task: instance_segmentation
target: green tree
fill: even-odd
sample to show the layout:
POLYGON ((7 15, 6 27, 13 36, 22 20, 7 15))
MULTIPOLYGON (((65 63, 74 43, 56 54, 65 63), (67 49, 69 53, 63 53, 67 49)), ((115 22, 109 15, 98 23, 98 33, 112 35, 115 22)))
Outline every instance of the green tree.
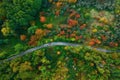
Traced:
POLYGON ((30 21, 35 19, 36 15, 39 11, 41 7, 42 0, 2 0, 4 1, 0 2, 0 10, 1 14, 0 15, 0 20, 1 20, 5 21, 3 19, 5 16, 5 19, 9 20, 10 27, 14 29, 18 29, 19 27, 23 27, 29 25, 29 23, 30 21))

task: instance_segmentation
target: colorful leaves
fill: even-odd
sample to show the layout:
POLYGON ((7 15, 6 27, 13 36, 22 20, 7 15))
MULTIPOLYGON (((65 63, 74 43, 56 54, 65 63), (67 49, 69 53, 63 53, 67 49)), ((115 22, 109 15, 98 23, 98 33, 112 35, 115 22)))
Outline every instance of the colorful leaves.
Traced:
POLYGON ((69 18, 74 17, 75 16, 76 18, 76 12, 73 10, 71 14, 70 13, 69 18))
POLYGON ((82 24, 80 27, 80 30, 84 29, 86 26, 86 24, 82 24))
POLYGON ((52 29, 53 28, 53 24, 49 23, 50 24, 46 24, 46 26, 48 29, 52 29))
POLYGON ((107 39, 107 37, 103 35, 101 37, 103 41, 106 41, 107 39))
POLYGON ((59 51, 57 51, 57 55, 60 55, 62 53, 59 51))
POLYGON ((91 46, 94 46, 96 44, 101 44, 101 41, 98 39, 91 39, 89 42, 90 47, 91 46))
POLYGON ((91 46, 95 45, 95 42, 94 41, 90 41, 89 44, 91 46))
POLYGON ((40 16, 40 21, 41 23, 45 23, 46 21, 46 17, 44 16, 40 16))
POLYGON ((70 12, 71 12, 68 17, 71 18, 76 18, 76 19, 80 18, 80 14, 76 12, 76 11, 71 9, 70 12))
POLYGON ((107 24, 108 22, 108 20, 104 17, 102 17, 102 19, 101 17, 99 21, 104 23, 107 24))
POLYGON ((76 18, 80 18, 80 14, 77 13, 75 16, 76 18))
POLYGON ((31 63, 27 61, 26 61, 20 65, 19 72, 27 71, 28 70, 32 70, 31 63))
POLYGON ((60 31, 61 36, 62 35, 66 34, 65 33, 64 29, 63 31, 60 31))
POLYGON ((59 16, 60 15, 60 11, 58 9, 55 13, 56 16, 59 16))
POLYGON ((30 46, 36 46, 37 45, 37 41, 29 41, 28 44, 30 46))
POLYGON ((28 45, 32 46, 36 46, 38 41, 41 39, 42 39, 42 37, 46 35, 47 31, 45 30, 43 30, 39 28, 37 29, 36 29, 34 34, 32 36, 31 34, 30 41, 29 40, 28 45))
POLYGON ((98 31, 97 29, 93 29, 92 32, 94 32, 94 33, 98 31))
POLYGON ((35 35, 42 35, 42 33, 44 33, 42 29, 38 29, 35 31, 35 35))
POLYGON ((20 35, 20 39, 21 41, 25 41, 26 39, 26 35, 20 35))
POLYGON ((9 36, 7 35, 11 34, 12 31, 11 30, 9 27, 3 27, 1 30, 1 31, 4 36, 9 36))
POLYGON ((56 7, 59 8, 62 6, 62 2, 58 1, 56 4, 56 7))
POLYGON ((97 39, 94 41, 98 44, 101 44, 101 41, 97 39))
POLYGON ((71 26, 75 26, 79 23, 78 22, 77 20, 69 19, 68 21, 68 25, 71 26))
MULTIPOLYGON (((113 72, 109 69, 116 67, 115 69, 120 68, 118 64, 119 64, 119 57, 117 53, 107 54, 93 49, 93 47, 103 47, 108 48, 108 46, 116 48, 119 48, 120 41, 118 36, 115 35, 119 35, 119 31, 118 26, 114 26, 117 24, 111 24, 113 20, 113 15, 112 11, 108 12, 112 14, 110 14, 106 13, 109 11, 98 11, 94 9, 81 7, 77 7, 79 3, 76 3, 77 1, 79 0, 49 0, 51 4, 52 3, 55 2, 55 6, 53 6, 48 9, 41 9, 44 11, 40 12, 40 16, 38 21, 31 21, 30 23, 31 27, 28 28, 28 35, 24 32, 20 33, 24 35, 20 35, 20 40, 24 41, 26 42, 22 42, 23 44, 28 43, 27 47, 31 47, 42 45, 42 44, 51 42, 56 41, 70 42, 82 45, 83 46, 74 47, 70 48, 70 46, 65 46, 64 48, 60 46, 58 47, 56 46, 48 48, 41 49, 41 53, 39 50, 37 53, 29 55, 24 56, 20 61, 16 61, 15 64, 11 63, 10 66, 13 69, 7 69, 5 66, 4 70, 0 69, 4 76, 4 71, 8 72, 10 73, 6 74, 8 76, 13 72, 12 76, 18 79, 47 80, 51 79, 52 80, 60 80, 58 79, 64 80, 68 79, 77 80, 81 79, 82 80, 97 80, 95 79, 102 80, 108 80, 108 76, 110 80, 112 73, 113 72), (34 79, 28 76, 32 76, 31 74, 35 74, 34 79), (77 4, 73 4, 68 5, 68 3, 75 3, 77 4), (84 45, 87 46, 89 45, 89 47, 84 47, 84 45), (61 2, 59 1, 65 1, 65 3, 61 2), (71 10, 67 12, 66 11, 66 10, 71 10), (29 74, 28 72, 30 72, 30 75, 29 74), (28 61, 30 60, 31 62, 28 61)), ((19 44, 20 45, 16 45, 14 51, 18 52, 23 51, 26 46, 19 44)), ((2 54, 8 54, 6 53, 1 53, 1 57, 6 56, 2 54)), ((3 32, 7 32, 4 30, 3 28, 3 32)), ((5 78, 1 79, 1 76, 0 79, 2 80, 5 78)), ((2 27, 6 28, 5 26, 2 27)), ((9 78, 13 79, 12 77, 9 78)), ((23 29, 26 30, 26 28, 23 29)))
POLYGON ((118 47, 118 43, 114 42, 110 42, 109 45, 109 46, 114 47, 118 47))
POLYGON ((76 3, 78 1, 76 0, 68 0, 69 3, 76 3))

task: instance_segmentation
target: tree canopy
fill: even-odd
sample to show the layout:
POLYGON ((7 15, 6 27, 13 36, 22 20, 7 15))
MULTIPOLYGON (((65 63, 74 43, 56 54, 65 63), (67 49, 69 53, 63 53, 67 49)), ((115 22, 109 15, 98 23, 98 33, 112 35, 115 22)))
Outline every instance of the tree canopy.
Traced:
POLYGON ((2 0, 4 1, 0 2, 0 13, 3 13, 1 14, 0 15, 0 20, 5 22, 5 20, 9 20, 10 27, 14 28, 22 26, 25 26, 29 24, 29 21, 34 19, 36 15, 36 13, 40 10, 41 6, 42 0, 2 0))

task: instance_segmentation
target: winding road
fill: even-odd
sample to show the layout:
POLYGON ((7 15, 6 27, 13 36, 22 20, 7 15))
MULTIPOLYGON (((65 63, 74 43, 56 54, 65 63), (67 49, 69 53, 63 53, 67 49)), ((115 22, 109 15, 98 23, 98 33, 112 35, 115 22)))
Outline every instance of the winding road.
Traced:
MULTIPOLYGON (((74 46, 75 47, 80 46, 84 46, 79 44, 74 43, 62 42, 50 42, 52 43, 47 43, 40 46, 35 47, 27 50, 16 55, 1 61, 0 60, 0 64, 11 61, 12 60, 18 57, 20 57, 27 54, 32 52, 46 47, 55 46, 74 46)), ((96 50, 102 52, 110 53, 111 52, 120 52, 120 50, 113 51, 111 50, 107 50, 102 48, 98 48, 87 46, 88 47, 93 50, 95 49, 96 50)))

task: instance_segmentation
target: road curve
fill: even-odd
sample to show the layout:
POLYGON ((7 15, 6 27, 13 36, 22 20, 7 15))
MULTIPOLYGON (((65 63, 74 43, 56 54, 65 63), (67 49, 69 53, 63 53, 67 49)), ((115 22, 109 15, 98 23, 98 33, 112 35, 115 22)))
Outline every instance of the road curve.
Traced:
MULTIPOLYGON (((72 46, 77 47, 78 46, 82 46, 84 45, 74 43, 62 42, 50 42, 52 43, 47 43, 40 46, 35 47, 27 50, 16 55, 1 61, 0 60, 0 64, 11 61, 12 60, 18 57, 20 57, 27 54, 32 52, 46 47, 55 46, 72 46)), ((120 50, 112 51, 113 50, 108 50, 101 48, 96 48, 88 46, 86 46, 93 50, 94 49, 101 52, 107 52, 105 53, 116 52, 120 52, 120 50)))

